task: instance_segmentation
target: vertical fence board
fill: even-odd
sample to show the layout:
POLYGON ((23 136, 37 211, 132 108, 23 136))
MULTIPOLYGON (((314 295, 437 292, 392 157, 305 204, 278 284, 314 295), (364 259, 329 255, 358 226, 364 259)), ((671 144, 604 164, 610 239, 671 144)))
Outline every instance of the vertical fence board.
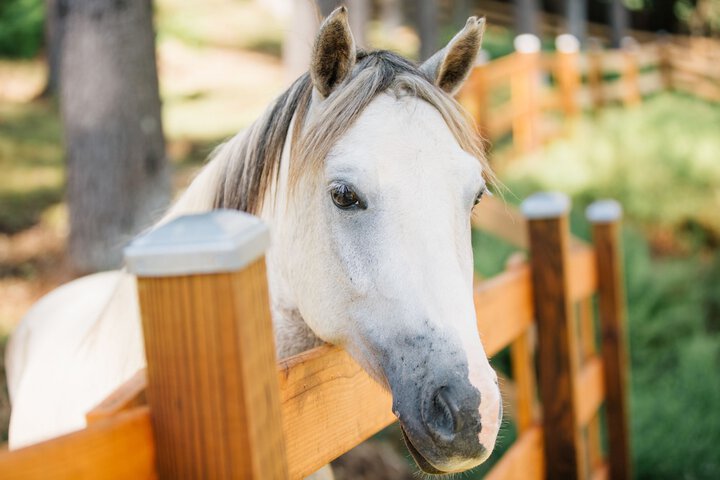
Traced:
POLYGON ((527 199, 523 204, 523 211, 529 220, 530 251, 534 292, 534 303, 538 326, 538 352, 541 404, 542 402, 546 477, 552 479, 570 479, 583 478, 583 469, 579 460, 580 446, 579 433, 575 423, 576 415, 574 380, 576 376, 577 366, 573 312, 568 285, 568 258, 569 240, 568 221, 569 199, 559 194, 537 194, 527 199))
POLYGON ((137 274, 147 361, 147 397, 151 410, 157 448, 158 470, 161 478, 211 478, 284 479, 288 477, 280 411, 279 389, 263 251, 267 246, 267 230, 258 220, 240 212, 218 211, 178 219, 134 242, 126 252, 130 270, 137 274))
POLYGON ((516 61, 522 66, 511 78, 511 102, 513 113, 513 123, 512 132, 514 145, 521 154, 533 151, 540 143, 539 125, 540 121, 540 40, 532 35, 527 34, 517 37, 515 41, 516 54, 516 61))
POLYGON ((619 237, 621 210, 617 203, 610 201, 593 203, 588 209, 588 218, 593 224, 593 236, 596 247, 599 291, 598 301, 602 336, 601 350, 605 374, 606 406, 608 427, 609 469, 610 479, 632 479, 628 430, 627 383, 628 367, 626 353, 624 294, 622 286, 622 269, 619 237))
POLYGON ((476 65, 467 81, 465 86, 458 95, 458 100, 462 104, 473 119, 480 134, 485 138, 489 138, 490 134, 489 125, 489 92, 487 82, 487 69, 485 61, 476 65))
POLYGON ((576 117, 579 112, 578 93, 580 88, 581 80, 579 68, 579 43, 576 38, 569 35, 562 35, 556 39, 556 45, 557 49, 555 65, 555 75, 560 93, 561 105, 564 115, 569 119, 576 117))
POLYGON ((623 50, 624 68, 622 74, 622 97, 624 105, 627 107, 638 105, 642 99, 640 91, 639 80, 638 46, 633 42, 629 42, 623 50))

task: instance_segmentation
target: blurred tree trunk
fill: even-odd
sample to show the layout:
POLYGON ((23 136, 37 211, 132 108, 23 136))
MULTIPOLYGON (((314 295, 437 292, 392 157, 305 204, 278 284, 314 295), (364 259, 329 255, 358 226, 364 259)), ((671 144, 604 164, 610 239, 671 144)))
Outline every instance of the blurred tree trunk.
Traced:
POLYGON ((438 17, 439 13, 436 1, 421 1, 416 4, 417 23, 418 25, 418 32, 420 39, 420 60, 423 61, 431 57, 439 49, 438 17))
POLYGON ((452 16, 453 26, 456 30, 463 28, 468 18, 471 14, 471 4, 470 0, 453 0, 452 16))
POLYGON ((515 10, 516 30, 518 34, 523 34, 527 33, 535 35, 539 35, 539 19, 538 0, 514 0, 515 6, 515 10))
POLYGON ((286 25, 283 43, 283 62, 287 81, 293 81, 308 70, 314 39, 318 29, 320 13, 314 0, 293 0, 291 9, 290 20, 286 25))
POLYGON ((68 169, 67 178, 67 195, 70 218, 69 256, 73 269, 82 273, 118 267, 121 263, 123 245, 142 229, 150 225, 168 204, 170 188, 162 126, 152 18, 151 0, 68 0, 61 62, 60 97, 68 169))
POLYGON ((609 16, 611 32, 611 48, 621 48, 622 39, 627 35, 627 31, 629 24, 629 13, 623 3, 623 0, 611 0, 609 6, 609 16))
POLYGON ((586 44, 587 34, 587 0, 565 0, 565 12, 567 23, 567 31, 578 39, 581 45, 586 44))
POLYGON ((402 0, 380 0, 380 21, 385 35, 390 35, 398 27, 402 25, 403 21, 402 0))
POLYGON ((45 47, 48 69, 48 80, 44 95, 56 95, 59 89, 60 59, 65 28, 64 22, 67 11, 69 0, 45 0, 45 7, 46 11, 45 20, 45 47))

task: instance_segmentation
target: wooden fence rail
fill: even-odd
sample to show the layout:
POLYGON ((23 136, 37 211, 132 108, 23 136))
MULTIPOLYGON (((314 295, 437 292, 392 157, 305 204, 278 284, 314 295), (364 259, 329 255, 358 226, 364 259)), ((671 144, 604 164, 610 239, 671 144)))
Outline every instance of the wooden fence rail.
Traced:
POLYGON ((610 104, 617 103, 630 107, 641 103, 643 97, 660 91, 672 89, 685 92, 709 101, 720 101, 720 47, 717 42, 677 38, 667 38, 642 44, 627 41, 621 50, 603 50, 594 42, 586 52, 579 51, 579 43, 571 35, 563 34, 556 39, 556 52, 539 52, 540 41, 535 37, 534 43, 527 34, 518 37, 515 52, 495 60, 482 62, 473 72, 458 98, 475 120, 482 135, 493 142, 511 138, 514 151, 526 154, 565 131, 564 125, 575 118, 583 110, 598 110, 610 104))
MULTIPOLYGON (((115 479, 190 478, 303 478, 393 422, 390 397, 341 349, 326 345, 277 363, 274 354, 263 257, 268 235, 260 221, 240 212, 216 211, 209 214, 180 218, 136 241, 128 251, 128 267, 137 274, 148 366, 89 413, 87 429, 14 452, 0 453, 1 477, 10 479, 71 478, 115 479), (187 243, 182 231, 209 232, 187 243)), ((620 209, 595 206, 589 213, 595 224, 596 247, 571 240, 567 228, 568 199, 557 195, 539 195, 525 201, 530 263, 515 263, 500 275, 477 284, 474 293, 479 329, 489 356, 509 346, 518 398, 515 417, 519 437, 487 476, 490 480, 560 478, 629 478, 622 301, 617 233, 620 209), (601 357, 595 348, 593 312, 588 299, 598 293, 603 338, 601 357), (598 408, 604 403, 607 411, 609 447, 607 459, 600 448, 598 408), (538 347, 539 391, 536 385, 535 343, 538 347), (536 406, 539 397, 543 415, 536 406)))

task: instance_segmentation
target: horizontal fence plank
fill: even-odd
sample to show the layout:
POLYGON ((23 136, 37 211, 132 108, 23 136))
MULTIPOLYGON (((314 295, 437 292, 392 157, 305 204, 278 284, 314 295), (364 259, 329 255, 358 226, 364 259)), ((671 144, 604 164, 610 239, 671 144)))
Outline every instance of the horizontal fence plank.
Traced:
POLYGON ((638 79, 638 87, 642 95, 649 95, 661 91, 665 88, 664 84, 664 80, 661 72, 657 70, 655 70, 648 72, 641 72, 638 79))
POLYGON ((343 350, 336 347, 323 346, 280 362, 280 383, 283 427, 291 479, 304 478, 393 422, 396 418, 391 412, 391 396, 379 385, 343 350))
POLYGON ((95 422, 86 429, 15 451, 0 453, 0 476, 4 480, 122 480, 128 479, 145 480, 156 479, 155 453, 150 416, 148 407, 137 407, 130 411, 121 413, 110 419, 106 419, 95 422))
POLYGON ((510 81, 511 77, 523 71, 527 70, 528 66, 518 54, 513 53, 492 61, 484 66, 485 72, 485 81, 488 89, 510 81))
POLYGON ((529 266, 525 264, 516 267, 488 280, 479 283, 475 288, 474 301, 477 314, 478 328, 487 355, 492 356, 510 344, 533 324, 533 304, 531 278, 529 266))
POLYGON ((600 357, 596 355, 590 358, 579 371, 575 380, 575 389, 574 393, 576 409, 576 424, 581 427, 587 426, 598 410, 603 401, 605 394, 604 382, 603 377, 604 373, 602 361, 600 357))
POLYGON ((472 227, 496 236, 516 247, 523 249, 527 249, 528 243, 527 222, 520 212, 516 208, 497 198, 488 196, 481 201, 471 219, 472 227))
POLYGON ((484 480, 544 480, 544 463, 542 437, 542 432, 539 425, 531 428, 521 435, 493 468, 484 478, 484 480))
POLYGON ((575 241, 570 250, 569 261, 569 280, 570 296, 573 301, 579 301, 593 295, 597 289, 597 272, 595 258, 595 253, 592 247, 575 241))
MULTIPOLYGON (((323 346, 279 362, 279 374, 283 423, 291 478, 302 478, 349 450, 394 421, 390 395, 379 385, 343 350, 336 347, 323 346)), ((492 355, 508 345, 532 324, 532 298, 529 268, 526 264, 477 285, 475 291, 479 329, 488 355, 492 355)), ((140 373, 103 402, 103 410, 94 410, 93 415, 111 416, 120 414, 129 399, 140 398, 145 377, 140 373)))

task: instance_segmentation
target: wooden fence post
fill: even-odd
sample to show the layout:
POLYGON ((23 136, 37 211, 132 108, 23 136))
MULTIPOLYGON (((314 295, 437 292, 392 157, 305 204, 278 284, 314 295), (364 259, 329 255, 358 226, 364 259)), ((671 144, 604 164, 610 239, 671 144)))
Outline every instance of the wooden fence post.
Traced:
POLYGON ((579 112, 578 95, 581 79, 578 62, 580 44, 577 38, 569 34, 564 34, 556 37, 556 69, 555 74, 560 93, 561 103, 563 112, 567 118, 571 119, 577 116, 579 112))
POLYGON ((148 380, 147 395, 152 415, 160 479, 209 478, 285 479, 288 475, 280 414, 278 380, 263 254, 269 243, 268 228, 254 217, 237 211, 218 210, 206 214, 181 217, 135 240, 126 250, 127 268, 138 276, 138 289, 145 341, 148 380))
POLYGON ((532 34, 523 34, 515 38, 514 44, 517 61, 521 63, 522 67, 516 74, 511 77, 511 100, 513 112, 513 125, 512 130, 514 147, 522 154, 533 151, 540 143, 540 97, 540 39, 532 34))
POLYGON ((579 430, 576 426, 576 407, 574 397, 574 382, 578 368, 575 342, 576 334, 568 281, 569 269, 568 257, 569 241, 568 217, 570 202, 566 196, 558 193, 538 193, 525 200, 522 205, 522 210, 529 222, 529 237, 535 309, 538 325, 538 360, 540 396, 542 401, 546 479, 575 479, 583 477, 584 468, 580 458, 581 447, 579 430))
POLYGON ((668 35, 661 35, 657 42, 659 58, 659 68, 663 83, 663 89, 670 91, 674 90, 673 79, 673 68, 671 52, 672 45, 671 44, 671 40, 668 35))
POLYGON ((588 65, 588 70, 587 74, 592 106, 596 113, 605 105, 604 82, 603 53, 601 41, 596 38, 591 38, 588 44, 588 51, 587 55, 588 65))
POLYGON ((486 76, 487 74, 487 64, 489 60, 487 51, 481 50, 476 61, 475 67, 472 71, 465 86, 458 94, 458 100, 473 118, 481 136, 486 139, 490 139, 489 122, 489 94, 486 76))
POLYGON ((623 97, 623 102, 626 107, 630 106, 634 106, 642 102, 640 83, 638 53, 639 48, 637 42, 632 37, 625 37, 622 43, 622 47, 624 62, 624 69, 622 73, 623 97))
POLYGON ((605 375, 606 407, 608 428, 609 464, 610 478, 620 480, 632 478, 629 442, 627 395, 628 373, 625 326, 625 307, 620 239, 620 221, 622 214, 621 206, 614 200, 597 201, 588 207, 586 214, 593 227, 593 236, 596 252, 598 279, 598 296, 599 314, 602 336, 601 348, 605 375))

